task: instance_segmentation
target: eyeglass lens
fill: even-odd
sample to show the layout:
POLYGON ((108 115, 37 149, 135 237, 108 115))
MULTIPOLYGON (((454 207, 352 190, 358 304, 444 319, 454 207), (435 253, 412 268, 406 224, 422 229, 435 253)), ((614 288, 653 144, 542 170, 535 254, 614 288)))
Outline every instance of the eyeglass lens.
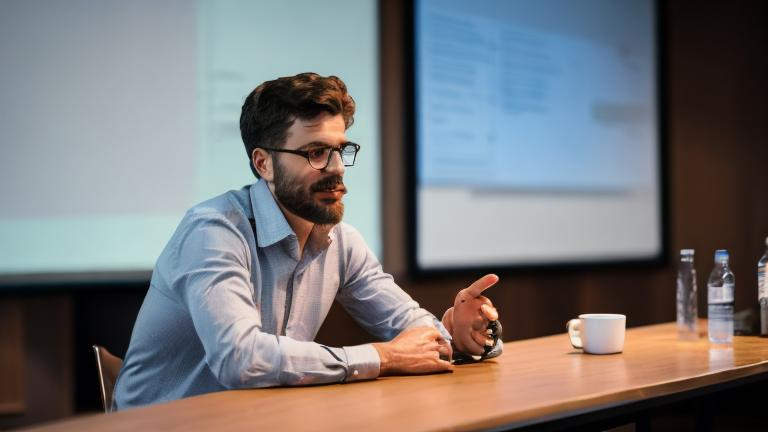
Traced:
MULTIPOLYGON (((310 151, 308 155, 310 164, 316 169, 325 169, 329 163, 335 149, 329 147, 326 147, 310 151)), ((345 145, 339 151, 342 161, 345 166, 353 166, 357 151, 356 147, 352 145, 345 145)))

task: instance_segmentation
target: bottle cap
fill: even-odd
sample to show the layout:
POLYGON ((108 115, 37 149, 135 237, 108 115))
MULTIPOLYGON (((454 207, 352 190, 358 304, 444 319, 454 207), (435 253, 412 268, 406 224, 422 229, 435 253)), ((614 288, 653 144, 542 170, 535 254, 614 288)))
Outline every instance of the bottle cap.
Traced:
POLYGON ((729 257, 728 251, 724 249, 720 249, 722 250, 716 250, 715 253, 715 262, 717 262, 728 261, 729 257))
POLYGON ((695 253, 694 249, 681 249, 680 251, 680 255, 682 256, 686 256, 691 255, 692 257, 695 253))

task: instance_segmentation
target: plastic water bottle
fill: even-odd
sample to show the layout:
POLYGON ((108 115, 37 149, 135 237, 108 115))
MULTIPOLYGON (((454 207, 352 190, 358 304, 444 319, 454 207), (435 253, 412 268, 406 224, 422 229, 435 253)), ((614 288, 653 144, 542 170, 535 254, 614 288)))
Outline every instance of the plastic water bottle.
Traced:
POLYGON ((678 338, 681 340, 694 340, 698 339, 698 333, 697 320, 698 316, 697 307, 697 290, 696 273, 694 265, 694 249, 682 249, 680 252, 680 260, 677 277, 677 292, 676 296, 677 312, 677 324, 678 338))
POLYGON ((764 337, 768 337, 768 280, 766 280, 766 266, 768 262, 768 236, 766 239, 766 250, 758 262, 757 266, 758 292, 758 298, 760 309, 760 335, 764 337))
POLYGON ((729 256, 727 250, 717 250, 715 253, 715 266, 710 275, 708 282, 708 333, 710 342, 718 344, 732 344, 734 328, 733 317, 734 301, 735 279, 733 274, 728 266, 729 256))

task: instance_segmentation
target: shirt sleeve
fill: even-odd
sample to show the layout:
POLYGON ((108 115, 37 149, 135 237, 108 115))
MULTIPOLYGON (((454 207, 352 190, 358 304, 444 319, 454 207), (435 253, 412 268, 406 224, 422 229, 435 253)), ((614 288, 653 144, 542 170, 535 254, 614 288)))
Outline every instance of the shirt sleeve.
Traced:
POLYGON ((379 357, 374 347, 370 345, 337 348, 262 332, 260 311, 255 304, 250 275, 251 253, 243 236, 231 222, 218 215, 193 216, 174 254, 176 271, 171 284, 188 310, 195 329, 203 346, 207 366, 220 383, 228 388, 263 387, 281 385, 299 385, 340 382, 374 378, 379 375, 379 357))
POLYGON ((345 278, 336 299, 366 331, 383 340, 390 340, 405 329, 420 326, 431 326, 437 328, 447 340, 451 342, 451 336, 441 323, 433 314, 422 308, 401 288, 395 283, 391 275, 384 272, 380 263, 373 253, 367 246, 359 232, 349 225, 341 224, 345 261, 345 278))

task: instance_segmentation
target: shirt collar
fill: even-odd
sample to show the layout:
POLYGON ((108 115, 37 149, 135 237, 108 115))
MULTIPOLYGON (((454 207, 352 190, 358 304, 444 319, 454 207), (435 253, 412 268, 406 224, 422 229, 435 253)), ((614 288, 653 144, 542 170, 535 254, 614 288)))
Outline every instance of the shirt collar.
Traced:
POLYGON ((256 222, 256 231, 257 243, 259 247, 266 247, 276 243, 291 235, 295 235, 269 189, 266 181, 260 180, 250 186, 250 192, 253 215, 256 222))

